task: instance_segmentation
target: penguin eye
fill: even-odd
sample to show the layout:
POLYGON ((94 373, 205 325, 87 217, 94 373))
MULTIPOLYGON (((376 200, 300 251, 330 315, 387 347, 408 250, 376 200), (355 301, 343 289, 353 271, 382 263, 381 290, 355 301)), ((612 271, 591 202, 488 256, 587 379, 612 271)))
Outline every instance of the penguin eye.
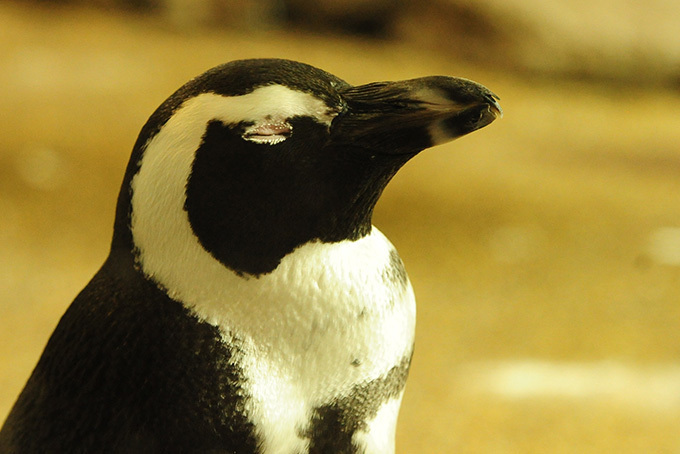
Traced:
POLYGON ((286 122, 266 122, 264 123, 255 124, 246 129, 242 136, 243 139, 249 141, 259 144, 275 145, 284 141, 292 135, 292 125, 286 122))

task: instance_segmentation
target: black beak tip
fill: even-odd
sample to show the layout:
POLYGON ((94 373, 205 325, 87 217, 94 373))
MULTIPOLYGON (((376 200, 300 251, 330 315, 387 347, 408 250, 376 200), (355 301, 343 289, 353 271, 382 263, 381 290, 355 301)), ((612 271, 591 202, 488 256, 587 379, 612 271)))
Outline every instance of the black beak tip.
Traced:
POLYGON ((484 88, 484 92, 479 103, 471 109, 471 116, 467 126, 469 132, 483 128, 496 120, 503 117, 503 111, 498 101, 501 99, 498 96, 484 88), (477 112, 476 114, 472 112, 477 112))
POLYGON ((478 129, 491 123, 495 120, 503 117, 503 111, 500 105, 496 100, 492 100, 492 102, 488 102, 482 111, 480 115, 480 119, 478 129))
POLYGON ((490 92, 484 96, 484 98, 487 104, 487 109, 489 113, 493 115, 494 119, 503 117, 503 111, 499 103, 500 97, 490 92))
POLYGON ((484 86, 469 79, 449 77, 444 76, 431 79, 446 93, 451 103, 452 118, 445 121, 449 126, 454 138, 472 132, 488 125, 498 118, 502 118, 503 111, 499 103, 500 97, 484 86))
POLYGON ((502 109, 497 101, 498 97, 490 93, 483 95, 467 107, 434 123, 430 129, 431 136, 433 144, 441 144, 478 130, 490 124, 497 119, 502 117, 503 113, 502 109))

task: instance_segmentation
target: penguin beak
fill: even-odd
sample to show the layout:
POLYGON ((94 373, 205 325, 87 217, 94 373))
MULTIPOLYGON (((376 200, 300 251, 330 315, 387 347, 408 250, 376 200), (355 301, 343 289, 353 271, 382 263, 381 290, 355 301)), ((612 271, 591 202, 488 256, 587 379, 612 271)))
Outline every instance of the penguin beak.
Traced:
POLYGON ((499 97, 482 85, 466 79, 442 76, 431 76, 422 78, 393 82, 381 82, 351 87, 341 93, 347 107, 334 121, 331 127, 331 140, 341 145, 365 148, 381 153, 396 154, 414 154, 426 148, 453 140, 483 127, 502 116, 502 109, 498 103, 499 97))

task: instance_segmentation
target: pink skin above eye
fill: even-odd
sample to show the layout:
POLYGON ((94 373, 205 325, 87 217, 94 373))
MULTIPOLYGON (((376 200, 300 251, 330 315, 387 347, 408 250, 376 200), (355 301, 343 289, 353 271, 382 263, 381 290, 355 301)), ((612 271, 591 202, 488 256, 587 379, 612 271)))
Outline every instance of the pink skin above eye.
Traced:
POLYGON ((273 145, 281 142, 287 139, 292 134, 292 127, 289 123, 282 122, 276 123, 263 123, 254 125, 246 130, 242 137, 246 140, 258 143, 273 145))

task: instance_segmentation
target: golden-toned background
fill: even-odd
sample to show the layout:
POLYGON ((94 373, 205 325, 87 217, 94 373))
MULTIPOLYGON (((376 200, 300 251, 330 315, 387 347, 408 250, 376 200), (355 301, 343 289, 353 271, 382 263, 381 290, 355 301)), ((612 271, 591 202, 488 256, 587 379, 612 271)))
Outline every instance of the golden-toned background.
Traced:
POLYGON ((416 353, 398 427, 397 450, 401 453, 680 453, 680 83, 680 4, 676 1, 485 0, 474 3, 460 0, 335 0, 228 1, 100 0, 93 2, 0 2, 0 421, 4 420, 61 314, 105 258, 111 233, 115 199, 131 147, 146 118, 168 95, 188 79, 217 64, 238 58, 281 57, 312 63, 353 83, 441 74, 463 76, 484 84, 501 96, 505 117, 477 133, 418 155, 390 184, 377 208, 374 221, 400 250, 417 294, 419 315, 416 353))

